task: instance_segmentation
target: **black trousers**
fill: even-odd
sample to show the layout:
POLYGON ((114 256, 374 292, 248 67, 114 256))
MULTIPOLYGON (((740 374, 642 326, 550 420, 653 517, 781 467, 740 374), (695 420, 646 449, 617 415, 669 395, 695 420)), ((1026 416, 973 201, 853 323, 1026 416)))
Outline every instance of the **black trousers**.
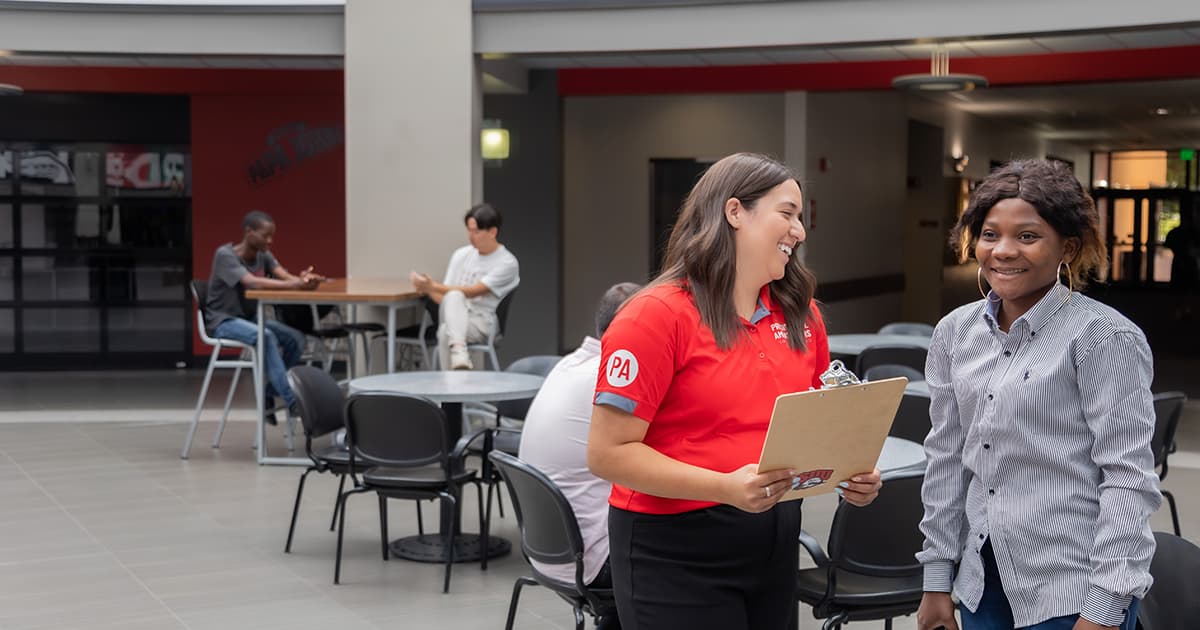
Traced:
POLYGON ((726 505, 672 515, 642 514, 610 507, 610 558, 619 617, 624 630, 653 630, 677 628, 727 630, 784 630, 796 626, 797 603, 795 595, 800 523, 800 501, 789 501, 761 514, 750 514, 726 505))

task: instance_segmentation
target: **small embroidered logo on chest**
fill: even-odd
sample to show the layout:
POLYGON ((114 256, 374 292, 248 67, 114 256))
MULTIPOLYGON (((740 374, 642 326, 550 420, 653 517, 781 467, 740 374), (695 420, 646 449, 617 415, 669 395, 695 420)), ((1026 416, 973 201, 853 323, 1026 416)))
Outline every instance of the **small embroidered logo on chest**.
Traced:
POLYGON ((771 323, 770 328, 776 341, 781 344, 787 344, 788 340, 788 332, 786 323, 771 323))
POLYGON ((626 387, 634 382, 638 374, 638 360, 629 350, 621 349, 613 352, 607 364, 605 376, 609 385, 615 387, 626 387))

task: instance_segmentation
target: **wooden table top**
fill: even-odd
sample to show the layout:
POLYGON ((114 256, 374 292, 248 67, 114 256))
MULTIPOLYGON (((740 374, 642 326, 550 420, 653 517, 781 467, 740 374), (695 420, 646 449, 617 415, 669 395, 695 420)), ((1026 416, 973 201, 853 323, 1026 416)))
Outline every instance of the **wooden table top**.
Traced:
POLYGON ((373 278, 363 277, 330 279, 312 290, 271 290, 267 289, 247 290, 245 294, 247 298, 273 303, 296 302, 308 303, 325 301, 351 303, 388 303, 418 298, 418 294, 407 278, 373 278))

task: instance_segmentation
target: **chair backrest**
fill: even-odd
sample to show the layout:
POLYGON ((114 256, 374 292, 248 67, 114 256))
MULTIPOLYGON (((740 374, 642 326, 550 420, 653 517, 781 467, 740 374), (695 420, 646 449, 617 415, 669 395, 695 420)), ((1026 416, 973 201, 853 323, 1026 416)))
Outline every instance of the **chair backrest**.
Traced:
POLYGON ((506 329, 506 324, 512 300, 518 288, 512 288, 501 300, 497 306, 496 312, 498 323, 498 328, 496 338, 502 337, 505 333, 506 329))
MULTIPOLYGON (((558 355, 531 355, 517 360, 504 369, 508 372, 531 374, 546 377, 562 357, 558 355)), ((494 404, 499 414, 503 416, 515 419, 524 419, 532 402, 532 398, 519 400, 501 401, 494 404)))
MULTIPOLYGON (((1155 426, 1151 445, 1153 453, 1155 467, 1165 466, 1168 455, 1172 449, 1174 438, 1186 399, 1184 392, 1172 391, 1155 394, 1153 398, 1153 404, 1155 416, 1155 426)), ((1164 468, 1162 476, 1166 477, 1164 468)))
POLYGON ((335 378, 323 370, 310 366, 297 366, 288 370, 287 378, 296 396, 302 423, 306 435, 310 438, 318 438, 338 430, 346 426, 345 419, 346 399, 335 378))
POLYGON ((204 343, 208 345, 214 345, 218 342, 210 336, 206 327, 204 316, 204 312, 207 299, 208 287, 208 281, 199 279, 193 279, 189 284, 191 294, 196 303, 196 311, 197 331, 204 343))
POLYGON ((570 504, 561 491, 546 475, 527 463, 507 453, 493 450, 489 455, 509 489, 513 507, 517 517, 522 549, 530 559, 549 564, 575 563, 581 571, 584 546, 576 517, 570 504))
POLYGON ((913 556, 922 549, 924 538, 918 527, 924 513, 921 492, 925 471, 906 471, 884 476, 884 485, 877 498, 867 507, 855 507, 843 501, 839 504, 832 522, 828 548, 832 567, 862 574, 890 577, 920 575, 923 566, 913 556))
POLYGON ((930 413, 930 397, 917 394, 905 393, 900 404, 894 421, 888 435, 922 444, 932 428, 930 413))
POLYGON ((1149 570, 1154 579, 1153 586, 1139 605, 1138 621, 1142 630, 1193 630, 1200 619, 1200 600, 1196 591, 1196 579, 1200 574, 1200 547, 1182 538, 1163 532, 1155 532, 1157 547, 1149 570))
POLYGON ((906 365, 892 364, 881 364, 872 366, 866 369, 864 373, 859 376, 869 381, 881 380, 898 377, 906 377, 910 382, 926 380, 923 372, 906 365))
POLYGON ((921 336, 928 338, 933 336, 934 326, 925 323, 917 322, 894 322, 885 325, 878 330, 878 334, 912 335, 921 336))
POLYGON ((870 368, 879 365, 901 365, 913 368, 923 374, 928 350, 923 347, 915 345, 903 345, 882 344, 866 347, 858 356, 854 372, 861 376, 870 368))
POLYGON ((445 470, 449 471, 449 449, 446 431, 447 421, 441 408, 434 402, 426 398, 386 392, 364 392, 352 394, 347 400, 345 416, 348 441, 357 464, 405 467, 417 467, 439 462, 445 470))

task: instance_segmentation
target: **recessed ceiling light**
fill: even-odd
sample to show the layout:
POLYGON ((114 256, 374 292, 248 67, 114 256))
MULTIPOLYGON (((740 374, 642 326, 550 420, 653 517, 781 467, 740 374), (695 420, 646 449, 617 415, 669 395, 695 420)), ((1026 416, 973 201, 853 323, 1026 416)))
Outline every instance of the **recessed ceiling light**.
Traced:
POLYGON ((1169 114, 1169 109, 1161 107, 1154 109, 1154 114, 1161 116, 1165 116, 1169 114))

